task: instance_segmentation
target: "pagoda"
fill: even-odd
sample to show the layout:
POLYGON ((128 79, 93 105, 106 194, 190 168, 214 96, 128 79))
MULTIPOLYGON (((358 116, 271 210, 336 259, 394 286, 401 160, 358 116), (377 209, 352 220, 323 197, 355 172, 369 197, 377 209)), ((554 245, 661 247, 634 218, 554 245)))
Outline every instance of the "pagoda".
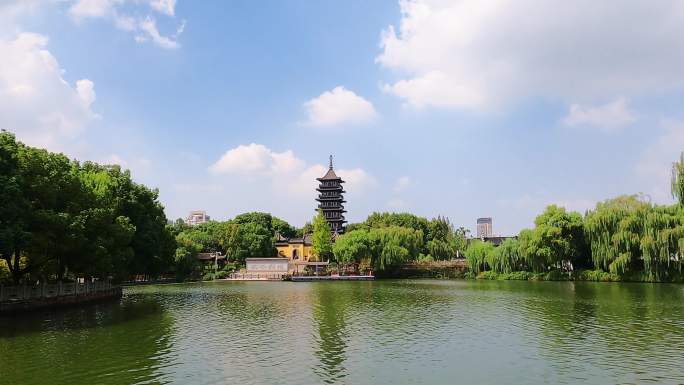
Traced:
POLYGON ((329 169, 323 177, 317 179, 320 183, 317 189, 319 195, 317 199, 319 203, 317 208, 321 210, 333 233, 342 234, 344 231, 344 225, 346 222, 344 215, 346 211, 343 204, 346 202, 343 197, 344 191, 342 186, 343 180, 334 173, 333 166, 332 154, 330 157, 329 169))

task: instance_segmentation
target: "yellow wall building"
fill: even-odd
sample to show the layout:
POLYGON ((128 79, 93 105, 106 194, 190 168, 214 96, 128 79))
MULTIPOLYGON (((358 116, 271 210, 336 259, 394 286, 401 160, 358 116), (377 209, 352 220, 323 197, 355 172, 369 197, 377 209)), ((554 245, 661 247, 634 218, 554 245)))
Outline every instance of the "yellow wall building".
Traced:
POLYGON ((278 257, 288 258, 292 262, 309 262, 313 257, 311 238, 310 233, 301 238, 284 238, 279 235, 276 241, 276 248, 278 253, 278 257))

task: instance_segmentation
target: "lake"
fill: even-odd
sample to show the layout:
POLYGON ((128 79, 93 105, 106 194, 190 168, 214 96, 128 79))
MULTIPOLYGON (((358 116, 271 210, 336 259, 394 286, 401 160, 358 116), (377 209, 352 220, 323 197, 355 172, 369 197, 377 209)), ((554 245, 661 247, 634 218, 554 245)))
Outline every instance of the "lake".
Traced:
POLYGON ((684 285, 654 284, 437 280, 391 280, 368 282, 224 282, 128 287, 119 302, 0 319, 0 384, 479 384, 684 384, 684 285))

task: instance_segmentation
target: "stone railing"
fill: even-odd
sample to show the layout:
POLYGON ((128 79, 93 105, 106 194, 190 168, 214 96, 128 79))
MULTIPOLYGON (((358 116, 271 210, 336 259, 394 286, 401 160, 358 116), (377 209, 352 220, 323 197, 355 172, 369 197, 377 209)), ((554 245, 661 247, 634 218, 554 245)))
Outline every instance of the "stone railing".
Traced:
POLYGON ((109 281, 95 281, 97 282, 75 283, 61 283, 33 285, 9 286, 0 285, 0 303, 5 302, 25 301, 74 296, 87 296, 102 293, 109 292, 118 287, 109 281))
POLYGON ((238 272, 229 274, 229 280, 281 280, 286 273, 284 272, 261 272, 257 273, 253 272, 238 272))

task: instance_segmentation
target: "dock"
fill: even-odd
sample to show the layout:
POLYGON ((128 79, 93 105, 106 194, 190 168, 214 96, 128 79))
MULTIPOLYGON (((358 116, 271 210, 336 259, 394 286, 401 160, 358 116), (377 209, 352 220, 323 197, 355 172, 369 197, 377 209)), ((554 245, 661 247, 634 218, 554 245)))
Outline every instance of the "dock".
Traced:
POLYGON ((375 277, 371 275, 351 275, 349 276, 293 276, 289 279, 294 282, 303 282, 326 281, 372 281, 375 277))

